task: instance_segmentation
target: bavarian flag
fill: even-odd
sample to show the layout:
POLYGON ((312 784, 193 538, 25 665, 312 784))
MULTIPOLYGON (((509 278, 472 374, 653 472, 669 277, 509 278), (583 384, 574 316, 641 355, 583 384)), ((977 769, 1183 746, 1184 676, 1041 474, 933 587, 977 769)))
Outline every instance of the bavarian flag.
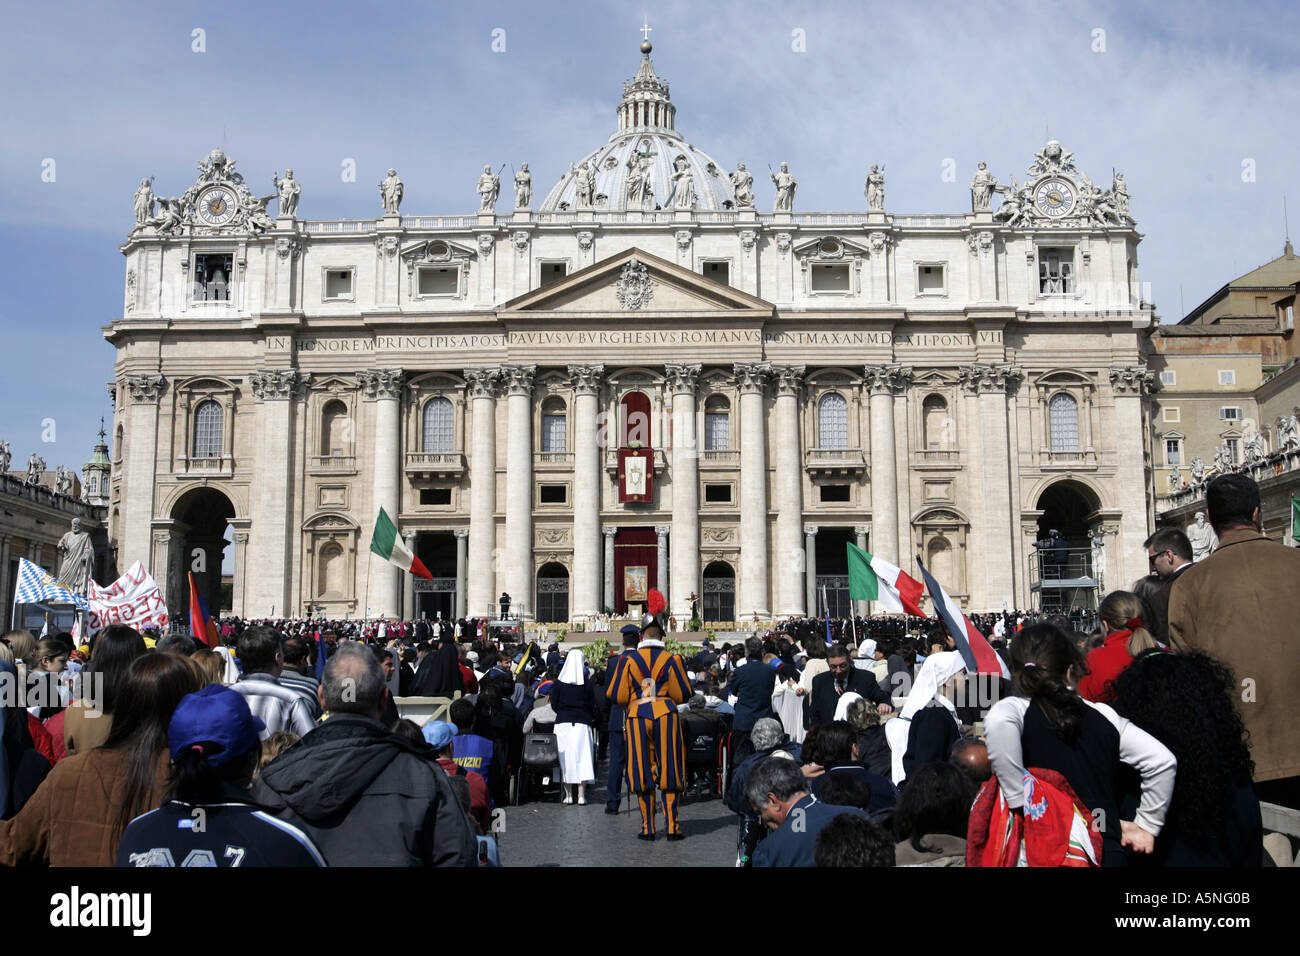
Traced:
POLYGON ((372 536, 370 550, 402 570, 425 579, 432 579, 432 575, 422 562, 407 549, 398 534, 396 527, 382 506, 378 514, 372 536))
POLYGON ((924 591, 922 584, 882 558, 872 555, 849 542, 846 542, 850 600, 878 601, 886 612, 906 613, 918 617, 928 616, 919 608, 919 601, 924 591))
POLYGON ((209 613, 202 595, 196 585, 193 574, 189 571, 188 575, 189 589, 189 619, 191 634, 196 640, 200 640, 206 643, 208 647, 214 648, 218 646, 220 642, 219 635, 209 613))

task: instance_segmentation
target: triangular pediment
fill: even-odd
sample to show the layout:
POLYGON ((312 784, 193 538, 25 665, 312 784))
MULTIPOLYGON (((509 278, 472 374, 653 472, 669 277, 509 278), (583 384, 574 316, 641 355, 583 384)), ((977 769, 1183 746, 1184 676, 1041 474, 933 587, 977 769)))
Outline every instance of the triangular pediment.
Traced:
POLYGON ((740 312, 765 316, 774 313, 774 304, 730 286, 716 282, 676 264, 633 247, 576 272, 559 281, 510 300, 500 310, 503 314, 553 313, 627 316, 660 313, 740 312))

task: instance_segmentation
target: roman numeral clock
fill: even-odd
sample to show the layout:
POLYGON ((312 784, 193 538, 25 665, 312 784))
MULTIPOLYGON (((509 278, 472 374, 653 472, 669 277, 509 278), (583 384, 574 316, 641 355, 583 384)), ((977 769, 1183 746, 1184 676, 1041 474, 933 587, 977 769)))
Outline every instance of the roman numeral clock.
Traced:
POLYGON ((1069 214, 1074 207, 1075 197, 1072 186, 1061 178, 1050 178, 1041 182, 1036 188, 1034 194, 1035 206, 1041 214, 1053 219, 1059 219, 1069 214))
POLYGON ((198 217, 207 225, 217 227, 226 225, 232 220, 237 210, 237 200, 233 191, 225 186, 217 185, 204 190, 196 200, 195 207, 198 217))

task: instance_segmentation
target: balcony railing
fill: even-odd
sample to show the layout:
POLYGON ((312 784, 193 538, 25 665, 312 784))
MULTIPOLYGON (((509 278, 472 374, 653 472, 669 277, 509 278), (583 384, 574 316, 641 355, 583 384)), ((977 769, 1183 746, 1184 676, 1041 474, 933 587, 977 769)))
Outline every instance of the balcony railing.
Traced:
POLYGON ((1043 449, 1040 453, 1040 461, 1043 468, 1049 469, 1060 468, 1076 470, 1082 468, 1095 468, 1097 464, 1097 455, 1095 450, 1056 451, 1043 449))
POLYGON ((1030 590, 1070 589, 1075 588, 1094 589, 1099 587, 1101 583, 1098 577, 1099 569, 1094 567, 1094 550, 1087 548, 1034 549, 1030 555, 1030 590))
POLYGON ((740 453, 738 449, 706 449, 701 454, 702 463, 722 467, 739 465, 740 453))
POLYGON ((834 474, 846 475, 863 473, 867 467, 863 450, 859 448, 834 449, 826 448, 813 448, 806 451, 805 468, 811 473, 834 474))
POLYGON ((412 479, 429 481, 436 480, 458 479, 465 471, 465 459, 462 453, 444 453, 412 452, 406 454, 405 473, 412 479))
POLYGON ((337 474, 353 473, 357 470, 355 456, 333 455, 324 456, 320 455, 314 455, 309 458, 309 470, 314 473, 337 474))
POLYGON ((566 451, 562 452, 536 452, 534 456, 534 467, 554 469, 572 469, 576 453, 566 451))
POLYGON ((230 455, 207 458, 181 458, 178 463, 178 473, 189 475, 212 476, 223 476, 228 477, 233 474, 233 459, 230 455))
POLYGON ((953 467, 958 465, 960 461, 960 451, 953 449, 920 449, 913 451, 912 456, 914 466, 923 468, 928 467, 953 467))
MULTIPOLYGON (((605 460, 605 470, 612 475, 617 474, 618 462, 617 449, 611 449, 606 451, 605 460)), ((654 471, 656 475, 662 474, 666 466, 666 456, 663 449, 655 448, 653 452, 654 471)))

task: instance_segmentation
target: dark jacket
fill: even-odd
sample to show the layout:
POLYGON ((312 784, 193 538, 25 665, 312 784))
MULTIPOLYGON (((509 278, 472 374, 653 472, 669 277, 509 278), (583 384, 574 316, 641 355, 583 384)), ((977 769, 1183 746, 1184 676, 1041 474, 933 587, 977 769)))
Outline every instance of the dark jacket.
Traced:
POLYGON ((757 720, 764 718, 776 718, 771 706, 771 699, 777 679, 776 671, 759 659, 753 659, 734 671, 727 685, 727 694, 736 696, 733 729, 739 732, 750 732, 757 720))
POLYGON ((801 745, 784 739, 781 743, 772 748, 754 752, 745 757, 734 769, 724 799, 726 806, 735 812, 750 818, 757 817, 745 796, 745 786, 749 774, 755 766, 779 750, 789 754, 797 763, 801 758, 801 745))
MULTIPOLYGON (((813 678, 808 727, 831 723, 840 697, 836 691, 834 674, 828 671, 813 678)), ((850 667, 846 680, 845 692, 856 692, 870 702, 890 704, 892 700, 879 686, 873 673, 867 670, 850 667)))
POLYGON ((556 715, 555 723, 566 723, 592 725, 595 715, 595 701, 592 680, 587 680, 583 685, 567 684, 557 680, 552 687, 549 700, 556 715))
POLYGON ((809 794, 793 805, 781 827, 770 833, 758 846, 753 857, 753 867, 815 867, 814 850, 817 836, 825 826, 839 815, 867 816, 864 812, 856 808, 821 803, 809 794))
POLYGON ((388 732, 377 721, 358 715, 337 713, 266 767, 253 789, 252 797, 281 819, 305 831, 332 866, 476 866, 476 843, 468 817, 462 810, 432 749, 388 732))

